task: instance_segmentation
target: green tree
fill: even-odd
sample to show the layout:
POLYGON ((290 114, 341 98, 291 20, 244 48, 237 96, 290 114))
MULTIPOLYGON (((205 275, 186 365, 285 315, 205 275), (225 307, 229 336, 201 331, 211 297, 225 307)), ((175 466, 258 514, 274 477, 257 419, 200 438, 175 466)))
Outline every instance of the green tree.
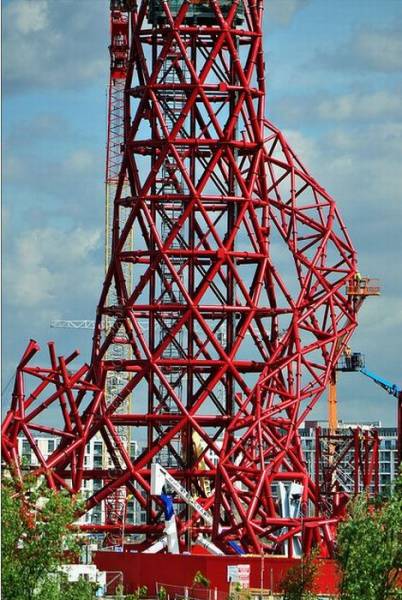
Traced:
POLYGON ((157 594, 158 600, 166 600, 167 596, 167 592, 165 588, 162 586, 160 587, 159 588, 157 594))
POLYGON ((317 597, 313 592, 315 579, 317 572, 316 552, 310 554, 302 557, 298 565, 289 569, 286 574, 281 584, 284 600, 313 600, 317 597))
POLYGON ((208 587, 210 586, 210 582, 208 578, 200 571, 197 571, 194 576, 193 581, 193 586, 197 584, 203 587, 209 588, 208 587))
POLYGON ((396 482, 392 495, 380 503, 370 501, 366 495, 360 495, 351 504, 348 518, 339 526, 338 539, 337 557, 342 575, 341 579, 340 592, 342 600, 381 600, 402 598, 402 590, 397 588, 397 578, 402 566, 402 478, 400 477, 396 482))
MULTIPOLYGON (((148 594, 148 590, 147 586, 139 586, 135 591, 133 594, 128 594, 130 595, 126 596, 126 600, 141 600, 146 598, 148 594)), ((165 589, 162 586, 159 590, 158 594, 158 598, 160 598, 160 591, 165 589)))
POLYGON ((79 550, 76 536, 67 528, 75 519, 76 510, 80 507, 78 500, 72 500, 68 494, 63 492, 55 492, 49 489, 44 481, 31 480, 28 476, 21 485, 15 483, 11 477, 4 477, 2 483, 2 513, 1 517, 2 529, 1 533, 2 551, 2 579, 1 586, 3 600, 29 600, 39 597, 48 600, 88 600, 95 597, 95 586, 84 580, 74 583, 68 583, 64 575, 58 572, 59 565, 66 563, 66 555, 75 556, 79 550))

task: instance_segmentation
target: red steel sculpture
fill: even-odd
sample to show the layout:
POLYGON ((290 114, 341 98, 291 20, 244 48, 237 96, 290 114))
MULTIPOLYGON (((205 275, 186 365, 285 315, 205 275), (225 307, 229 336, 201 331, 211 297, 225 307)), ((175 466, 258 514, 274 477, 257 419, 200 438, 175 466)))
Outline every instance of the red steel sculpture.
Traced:
MULTIPOLYGON (((298 543, 308 550, 315 544, 328 554, 332 551, 337 514, 320 514, 319 487, 308 475, 297 430, 321 396, 336 362, 356 326, 356 303, 344 290, 356 273, 356 255, 334 201, 303 166, 280 131, 265 119, 265 78, 262 28, 263 0, 147 0, 119 3, 130 19, 130 48, 124 97, 124 138, 121 167, 114 203, 111 259, 98 306, 91 363, 75 369, 71 364, 76 355, 57 359, 51 344, 49 368, 30 366, 38 344, 31 342, 18 367, 11 408, 3 424, 3 456, 19 474, 21 467, 17 438, 24 434, 38 458, 37 476, 45 475, 50 486, 78 493, 85 478, 102 480, 103 484, 87 501, 88 510, 124 488, 148 511, 146 524, 126 524, 126 531, 145 534, 144 550, 163 534, 163 512, 158 499, 150 495, 150 463, 159 461, 213 517, 212 527, 179 498, 174 498, 181 548, 202 533, 226 553, 233 553, 233 542, 246 553, 296 552, 298 543), (84 464, 85 444, 100 432, 110 455, 112 468, 88 469, 84 464), (34 444, 35 431, 58 435, 59 443, 47 459, 34 444), (299 510, 286 509, 286 494, 292 481, 300 485, 299 510), (144 442, 144 450, 134 459, 127 450, 126 437, 144 442), (112 399, 105 394, 106 381, 111 378, 121 381, 112 399), (113 345, 130 349, 120 359, 109 354, 113 345), (46 425, 48 411, 59 412, 58 425, 46 425)), ((97 528, 109 532, 118 526, 108 521, 97 528)))

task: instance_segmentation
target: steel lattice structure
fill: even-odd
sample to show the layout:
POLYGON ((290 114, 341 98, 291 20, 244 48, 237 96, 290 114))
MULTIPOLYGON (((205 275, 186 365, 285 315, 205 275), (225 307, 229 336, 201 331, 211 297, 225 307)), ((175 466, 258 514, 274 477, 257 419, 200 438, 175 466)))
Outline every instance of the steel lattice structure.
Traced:
MULTIPOLYGON (((215 517, 211 528, 177 499, 177 521, 181 544, 202 532, 227 553, 233 540, 246 552, 276 552, 285 546, 292 555, 294 545, 288 542, 302 536, 306 549, 316 543, 332 551, 334 518, 315 510, 319 491, 308 475, 297 429, 320 397, 339 356, 356 326, 356 303, 344 290, 356 271, 356 254, 333 200, 303 166, 280 131, 264 118, 265 98, 261 0, 210 0, 199 3, 143 0, 130 6, 131 45, 124 99, 124 151, 114 202, 111 258, 97 310, 93 350, 90 364, 72 371, 71 358, 57 360, 52 345, 50 368, 31 367, 30 360, 38 348, 32 341, 18 368, 12 406, 3 425, 3 457, 20 471, 16 437, 22 433, 32 443, 40 464, 35 475, 45 475, 50 486, 78 492, 84 478, 101 478, 105 485, 88 500, 88 509, 110 497, 119 489, 127 489, 147 511, 147 524, 126 526, 126 530, 146 533, 144 548, 160 536, 163 528, 162 508, 150 494, 150 465, 156 459, 215 517), (100 431, 115 467, 106 471, 86 469, 83 462, 85 443, 100 431), (281 513, 277 499, 278 484, 302 483, 302 514, 293 519, 281 513), (55 433, 61 441, 48 460, 34 446, 32 435, 37 431, 55 433), (145 449, 137 459, 131 459, 120 433, 122 427, 130 430, 131 439, 146 440, 145 449), (113 399, 106 401, 105 382, 114 376, 124 381, 113 399), (50 407, 59 409, 61 426, 51 427, 41 419, 50 407), (122 358, 110 358, 110 348, 117 343, 130 349, 122 358), (121 408, 131 394, 133 410, 125 415, 121 408), (37 379, 37 385, 24 390, 26 377, 37 379)), ((111 531, 112 523, 97 528, 111 531)))

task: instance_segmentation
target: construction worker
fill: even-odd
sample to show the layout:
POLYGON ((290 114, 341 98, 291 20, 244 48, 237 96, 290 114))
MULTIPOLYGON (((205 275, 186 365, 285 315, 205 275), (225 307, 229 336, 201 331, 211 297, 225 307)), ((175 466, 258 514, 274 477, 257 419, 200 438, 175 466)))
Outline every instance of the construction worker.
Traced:
POLYGON ((352 358, 351 360, 352 354, 351 346, 347 345, 344 351, 345 360, 345 364, 347 369, 351 369, 352 363, 352 358))
POLYGON ((359 293, 361 286, 362 277, 359 271, 356 271, 353 278, 353 283, 354 293, 359 293))

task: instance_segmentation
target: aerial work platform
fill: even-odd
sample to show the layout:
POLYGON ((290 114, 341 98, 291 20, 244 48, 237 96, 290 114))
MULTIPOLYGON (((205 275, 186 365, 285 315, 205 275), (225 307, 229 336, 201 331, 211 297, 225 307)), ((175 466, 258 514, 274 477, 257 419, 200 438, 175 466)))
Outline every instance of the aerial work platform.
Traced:
POLYGON ((376 296, 380 295, 380 288, 379 279, 374 278, 370 278, 366 276, 360 277, 358 273, 349 283, 346 290, 348 296, 357 297, 376 296))

